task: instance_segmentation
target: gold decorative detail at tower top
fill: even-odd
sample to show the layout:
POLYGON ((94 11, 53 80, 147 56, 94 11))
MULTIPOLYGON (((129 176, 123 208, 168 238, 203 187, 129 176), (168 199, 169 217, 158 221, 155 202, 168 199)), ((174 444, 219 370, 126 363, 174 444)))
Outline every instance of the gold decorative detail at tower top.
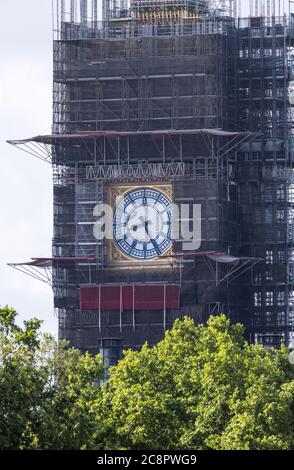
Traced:
POLYGON ((138 20, 149 23, 156 22, 156 23, 177 21, 181 19, 198 18, 203 17, 208 11, 208 0, 131 0, 131 10, 134 17, 138 20))

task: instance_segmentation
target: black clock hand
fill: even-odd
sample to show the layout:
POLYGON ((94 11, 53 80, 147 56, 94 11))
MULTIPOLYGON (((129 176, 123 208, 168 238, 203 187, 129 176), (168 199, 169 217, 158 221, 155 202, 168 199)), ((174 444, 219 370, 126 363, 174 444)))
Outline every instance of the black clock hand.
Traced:
POLYGON ((141 224, 137 224, 132 227, 133 230, 136 231, 140 228, 145 226, 145 222, 146 223, 144 220, 143 222, 141 217, 140 219, 142 223, 141 224))
POLYGON ((140 216, 139 219, 141 222, 141 224, 136 224, 132 226, 132 230, 136 232, 136 231, 142 227, 144 227, 145 230, 149 238, 151 239, 151 237, 149 231, 149 225, 153 224, 152 223, 152 221, 148 220, 144 220, 146 219, 142 216, 140 216))
POLYGON ((142 226, 144 226, 146 232, 150 239, 149 229, 148 227, 151 223, 150 220, 145 220, 143 216, 141 216, 140 219, 141 223, 142 221, 142 226))
POLYGON ((145 228, 145 230, 154 248, 158 255, 162 254, 161 253, 158 245, 156 241, 157 240, 152 239, 150 233, 149 234, 149 229, 148 227, 151 222, 152 224, 152 222, 148 220, 144 222, 145 228))
POLYGON ((134 211, 132 213, 128 215, 126 220, 125 222, 125 226, 127 226, 132 220, 133 219, 137 217, 137 213, 138 212, 134 211))
POLYGON ((145 225, 144 223, 145 227, 145 230, 148 236, 150 237, 148 225, 149 225, 149 221, 145 221, 145 225))

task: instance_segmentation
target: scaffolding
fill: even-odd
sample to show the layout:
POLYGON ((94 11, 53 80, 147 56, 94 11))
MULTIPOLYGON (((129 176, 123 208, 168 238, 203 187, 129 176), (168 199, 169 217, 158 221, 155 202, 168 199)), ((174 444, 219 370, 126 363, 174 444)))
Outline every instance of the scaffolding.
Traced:
MULTIPOLYGON (((291 174, 293 157, 292 150, 293 107, 289 103, 289 87, 293 57, 293 18, 290 12, 285 16, 283 2, 249 1, 250 18, 241 18, 241 2, 176 2, 174 11, 169 1, 147 2, 132 1, 127 12, 125 3, 105 2, 104 23, 60 23, 59 35, 55 44, 54 133, 65 134, 111 132, 109 136, 87 143, 87 152, 83 152, 76 142, 61 151, 61 146, 55 146, 55 164, 73 166, 82 153, 90 179, 104 182, 146 180, 150 170, 154 182, 156 174, 173 181, 175 201, 190 200, 194 195, 180 181, 203 180, 200 192, 219 200, 217 210, 214 203, 206 206, 208 218, 216 217, 220 227, 209 221, 204 237, 207 249, 220 247, 227 253, 264 261, 251 264, 247 277, 242 277, 241 289, 246 292, 237 303, 219 285, 213 295, 211 286, 206 288, 206 295, 199 286, 198 303, 203 295, 216 297, 210 304, 215 312, 223 307, 232 312, 237 309, 243 312, 243 321, 250 330, 251 340, 276 345, 282 339, 289 340, 293 322, 293 211, 291 174), (243 136, 221 138, 198 131, 205 130, 244 131, 243 136), (215 193, 207 184, 212 178, 220 183, 215 193), (179 134, 169 135, 168 129, 178 130, 179 134), (210 242, 215 237, 217 244, 210 242), (225 149, 222 157, 220 148, 225 149)), ((197 260, 197 268, 201 273, 198 286, 209 280, 204 266, 197 260)), ((188 260, 186 266, 186 296, 193 276, 188 260)), ((74 251, 75 254, 94 255, 92 251, 85 253, 74 251)), ((220 278, 226 279, 226 274, 219 273, 220 278)))
POLYGON ((254 0, 249 1, 249 17, 242 18, 242 3, 238 1, 156 0, 104 1, 100 12, 97 1, 55 0, 54 57, 53 134, 12 141, 13 145, 51 164, 53 168, 54 196, 54 225, 53 256, 51 260, 35 260, 12 267, 31 272, 41 269, 44 282, 49 279, 53 286, 61 336, 83 350, 97 351, 98 339, 122 338, 124 347, 140 347, 146 339, 154 345, 177 318, 189 313, 196 321, 205 321, 209 315, 225 311, 235 321, 241 320, 247 328, 249 339, 270 346, 278 346, 282 340, 289 342, 294 338, 294 182, 293 166, 294 102, 294 29, 293 2, 254 0), (202 246, 199 255, 182 256, 180 239, 173 243, 173 258, 160 259, 160 269, 149 265, 145 267, 112 266, 109 260, 109 245, 105 242, 97 243, 93 231, 95 205, 107 201, 110 185, 157 185, 170 183, 174 203, 202 204, 202 246), (180 309, 165 311, 163 318, 151 311, 129 312, 88 311, 80 306, 80 287, 111 285, 133 285, 137 284, 181 285, 180 309))
MULTIPOLYGON (((294 314, 293 294, 294 290, 293 277, 293 166, 293 109, 289 99, 289 87, 292 79, 293 33, 293 14, 289 16, 255 16, 239 20, 239 89, 240 127, 247 130, 254 129, 260 133, 259 137, 243 147, 239 155, 238 176, 240 195, 244 215, 243 228, 243 251, 249 256, 259 256, 265 258, 265 263, 256 267, 252 272, 251 285, 248 291, 252 297, 252 313, 251 340, 260 342, 268 346, 276 346, 282 341, 290 342, 293 336, 294 314)), ((280 6, 271 2, 272 7, 280 6)))
POLYGON ((192 17, 197 18, 205 16, 225 16, 236 17, 241 11, 241 0, 153 0, 102 0, 102 3, 97 0, 53 0, 53 5, 54 33, 59 35, 64 24, 75 25, 84 31, 104 26, 98 26, 99 21, 102 21, 104 25, 109 22, 115 23, 120 22, 129 22, 134 19, 142 21, 172 21, 192 17))
MULTIPOLYGON (((251 132, 237 132, 234 126, 237 116, 237 90, 236 63, 237 35, 234 19, 229 16, 207 15, 203 11, 201 17, 182 16, 181 20, 169 16, 149 22, 146 17, 124 21, 109 21, 93 29, 92 25, 61 24, 60 37, 54 43, 54 110, 53 163, 57 169, 54 195, 56 211, 66 203, 67 216, 62 212, 55 220, 54 256, 92 256, 97 258, 97 243, 93 236, 93 204, 107 200, 108 184, 131 183, 139 184, 171 182, 175 203, 196 201, 210 196, 212 202, 202 203, 205 221, 203 249, 209 252, 218 249, 236 254, 239 223, 233 181, 237 150, 257 135, 251 132), (195 190, 191 181, 199 181, 195 190)), ((181 311, 168 311, 163 319, 150 312, 137 312, 134 331, 134 315, 126 314, 123 328, 124 346, 139 347, 146 338, 152 343, 156 342, 166 327, 170 327, 176 317, 188 313, 196 318, 207 317, 216 304, 226 306, 226 310, 233 316, 237 310, 236 294, 228 294, 228 283, 216 284, 203 258, 184 259, 182 264, 165 262, 165 270, 150 267, 114 269, 109 266, 106 243, 101 246, 103 262, 91 273, 92 284, 101 285, 122 282, 129 284, 136 282, 181 283, 181 311), (203 274, 195 290, 195 266, 203 274)), ((120 316, 104 311, 104 316, 79 310, 78 298, 69 293, 65 302, 56 297, 54 306, 66 310, 66 332, 80 330, 79 347, 90 347, 90 325, 99 337, 117 337, 121 333, 120 316)), ((88 271, 85 266, 76 272, 76 282, 79 287, 87 282, 88 271)), ((180 251, 180 241, 174 243, 174 252, 180 251)))

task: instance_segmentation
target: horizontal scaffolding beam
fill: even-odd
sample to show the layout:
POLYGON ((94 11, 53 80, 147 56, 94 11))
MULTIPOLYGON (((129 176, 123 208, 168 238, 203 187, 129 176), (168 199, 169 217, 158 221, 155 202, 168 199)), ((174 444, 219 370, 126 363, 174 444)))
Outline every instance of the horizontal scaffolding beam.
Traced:
MULTIPOLYGON (((121 132, 111 131, 82 132, 74 134, 63 134, 41 135, 25 139, 13 140, 6 141, 8 144, 12 145, 41 160, 51 164, 53 163, 53 155, 55 150, 55 146, 64 145, 71 143, 77 144, 84 143, 87 147, 87 143, 101 140, 116 138, 120 147, 120 139, 130 139, 138 137, 149 136, 155 139, 159 137, 163 139, 170 139, 174 136, 199 136, 205 139, 207 147, 209 148, 213 155, 221 158, 234 150, 245 142, 249 142, 254 139, 261 136, 261 134, 250 132, 231 132, 220 129, 189 129, 183 130, 167 129, 169 130, 151 131, 121 132), (225 144, 217 150, 217 154, 214 154, 215 150, 215 145, 211 142, 214 138, 223 138, 227 140, 225 144)), ((163 144, 163 152, 165 147, 163 144)), ((85 149, 89 152, 88 148, 85 149)))
POLYGON ((84 139, 96 139, 102 137, 136 136, 151 135, 149 136, 158 135, 162 136, 165 135, 185 135, 204 134, 225 137, 234 137, 241 136, 256 137, 261 134, 248 132, 231 132, 220 129, 192 129, 180 130, 170 129, 168 130, 144 131, 125 132, 109 131, 100 131, 82 132, 75 134, 64 134, 42 135, 20 140, 10 140, 6 142, 16 146, 18 145, 32 142, 41 143, 45 143, 49 145, 62 141, 84 139))

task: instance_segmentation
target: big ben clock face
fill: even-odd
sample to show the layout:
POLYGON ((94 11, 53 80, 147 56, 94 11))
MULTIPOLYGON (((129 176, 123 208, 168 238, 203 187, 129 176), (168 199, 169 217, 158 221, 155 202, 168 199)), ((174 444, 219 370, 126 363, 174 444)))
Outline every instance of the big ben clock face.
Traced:
POLYGON ((170 248, 172 243, 171 236, 171 201, 164 193, 159 190, 151 188, 142 188, 127 192, 119 202, 114 215, 113 228, 114 239, 120 251, 128 257, 137 260, 150 260, 158 258, 162 255, 170 248))

